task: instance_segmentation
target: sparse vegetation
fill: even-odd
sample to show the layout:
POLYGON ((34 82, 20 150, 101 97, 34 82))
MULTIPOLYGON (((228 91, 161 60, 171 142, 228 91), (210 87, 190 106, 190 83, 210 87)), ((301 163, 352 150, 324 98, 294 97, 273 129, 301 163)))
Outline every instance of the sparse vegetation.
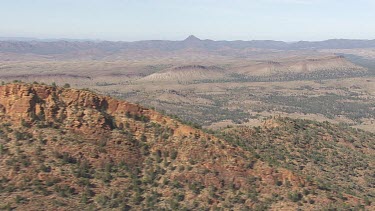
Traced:
MULTIPOLYGON (((268 119, 269 123, 265 127, 252 129, 245 127, 227 129, 219 136, 224 138, 235 145, 239 146, 259 156, 261 160, 265 161, 275 166, 283 167, 307 176, 313 176, 315 181, 309 179, 309 183, 316 184, 319 190, 341 192, 347 194, 351 194, 365 199, 369 193, 371 195, 375 193, 369 182, 361 183, 356 183, 359 179, 367 181, 372 171, 375 159, 373 151, 375 148, 375 135, 367 132, 345 126, 334 125, 327 122, 320 123, 320 122, 297 119, 284 118, 268 119)), ((297 199, 296 194, 290 194, 291 201, 297 199)), ((277 181, 275 184, 288 186, 277 181)), ((305 195, 311 192, 304 190, 305 195)))
MULTIPOLYGON (((231 209, 236 210, 245 209, 264 210, 283 202, 288 203, 287 207, 318 208, 326 207, 327 203, 335 205, 345 202, 350 209, 357 205, 349 196, 361 197, 360 204, 364 206, 372 206, 371 191, 366 197, 358 190, 370 188, 372 183, 370 162, 371 154, 364 156, 364 149, 374 150, 373 143, 365 140, 372 140, 372 134, 341 126, 301 120, 283 119, 277 120, 283 126, 251 129, 248 136, 241 136, 233 131, 237 128, 229 128, 218 138, 201 132, 196 128, 185 126, 173 119, 156 114, 135 105, 127 112, 123 111, 108 113, 110 105, 104 109, 97 105, 105 99, 84 91, 79 95, 84 101, 78 100, 69 106, 65 103, 66 96, 77 91, 69 89, 60 94, 51 93, 49 97, 36 102, 44 112, 43 118, 20 117, 8 112, 0 116, 0 157, 6 162, 0 162, 1 172, 13 172, 16 176, 3 175, 0 179, 0 194, 6 193, 8 197, 1 197, 4 205, 15 208, 38 207, 42 203, 46 209, 83 209, 89 207, 93 209, 146 209, 150 210, 165 209, 231 209), (333 170, 347 173, 341 186, 333 180, 333 170), (325 170, 315 168, 311 171, 305 167, 305 159, 319 165, 325 170), (62 121, 53 114, 61 111, 67 112, 62 121), (359 184, 354 182, 354 178, 362 178, 365 183, 359 184), (311 180, 305 179, 306 171, 315 177, 311 180), (352 152, 340 143, 354 146, 352 152), (304 152, 307 144, 311 147, 308 153, 304 152), (278 143, 282 138, 286 138, 283 145, 278 143), (46 105, 56 105, 51 111, 46 105), (330 142, 324 141, 319 137, 329 138, 330 142), (320 175, 315 175, 311 172, 325 172, 320 175), (196 200, 189 200, 192 195, 196 200), (331 159, 334 155, 339 159, 331 159)), ((128 105, 115 101, 107 101, 121 106, 128 105)), ((51 92, 59 92, 59 87, 53 88, 51 92)))

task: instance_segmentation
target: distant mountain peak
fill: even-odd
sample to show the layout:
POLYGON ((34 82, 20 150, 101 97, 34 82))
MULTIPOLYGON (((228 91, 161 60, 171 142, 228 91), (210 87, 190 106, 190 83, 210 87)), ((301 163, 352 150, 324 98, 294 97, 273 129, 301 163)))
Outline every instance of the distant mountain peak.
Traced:
POLYGON ((184 41, 190 41, 188 42, 196 41, 200 41, 202 40, 193 35, 191 35, 187 37, 184 41))

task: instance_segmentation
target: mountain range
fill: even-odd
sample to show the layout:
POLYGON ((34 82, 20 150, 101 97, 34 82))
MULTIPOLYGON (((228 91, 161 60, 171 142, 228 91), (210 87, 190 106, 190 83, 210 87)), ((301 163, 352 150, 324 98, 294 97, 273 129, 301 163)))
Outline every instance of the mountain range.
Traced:
POLYGON ((202 40, 192 35, 182 41, 154 40, 128 42, 120 41, 116 42, 112 41, 104 41, 76 40, 72 39, 50 40, 36 40, 24 38, 20 39, 14 38, 4 38, 0 42, 0 52, 5 53, 20 53, 49 54, 56 54, 71 53, 79 51, 99 51, 102 53, 110 54, 132 50, 149 50, 172 51, 180 50, 190 48, 197 48, 212 51, 223 49, 232 49, 237 50, 253 48, 257 49, 276 50, 310 50, 333 49, 344 49, 367 48, 375 47, 375 40, 361 40, 339 39, 334 39, 323 41, 310 41, 288 42, 268 40, 263 40, 243 41, 239 40, 235 41, 224 41, 202 40))

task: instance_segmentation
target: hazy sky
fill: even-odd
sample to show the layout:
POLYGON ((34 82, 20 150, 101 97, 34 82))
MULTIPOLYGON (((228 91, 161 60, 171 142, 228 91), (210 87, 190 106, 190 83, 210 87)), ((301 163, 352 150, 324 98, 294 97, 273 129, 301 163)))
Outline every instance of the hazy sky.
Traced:
POLYGON ((0 0, 0 37, 7 37, 11 36, 24 37, 53 38, 82 38, 116 40, 134 40, 159 39, 180 40, 192 34, 200 38, 219 40, 236 40, 269 39, 290 41, 307 40, 318 40, 338 38, 375 39, 375 0, 0 0))

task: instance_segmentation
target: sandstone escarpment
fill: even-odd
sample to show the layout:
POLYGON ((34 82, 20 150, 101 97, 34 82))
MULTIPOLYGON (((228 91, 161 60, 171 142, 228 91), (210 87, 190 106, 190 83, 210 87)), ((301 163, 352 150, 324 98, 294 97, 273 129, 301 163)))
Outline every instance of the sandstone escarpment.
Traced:
POLYGON ((67 127, 74 129, 98 133, 126 123, 126 119, 130 116, 135 116, 171 126, 178 135, 188 135, 191 133, 200 133, 200 131, 195 131, 152 110, 144 108, 134 104, 118 100, 105 96, 100 96, 90 91, 67 89, 42 85, 18 84, 11 84, 4 86, 0 86, 0 114, 8 116, 15 122, 21 123, 21 121, 31 122, 37 119, 49 122, 53 122, 57 121, 63 123, 67 127))

